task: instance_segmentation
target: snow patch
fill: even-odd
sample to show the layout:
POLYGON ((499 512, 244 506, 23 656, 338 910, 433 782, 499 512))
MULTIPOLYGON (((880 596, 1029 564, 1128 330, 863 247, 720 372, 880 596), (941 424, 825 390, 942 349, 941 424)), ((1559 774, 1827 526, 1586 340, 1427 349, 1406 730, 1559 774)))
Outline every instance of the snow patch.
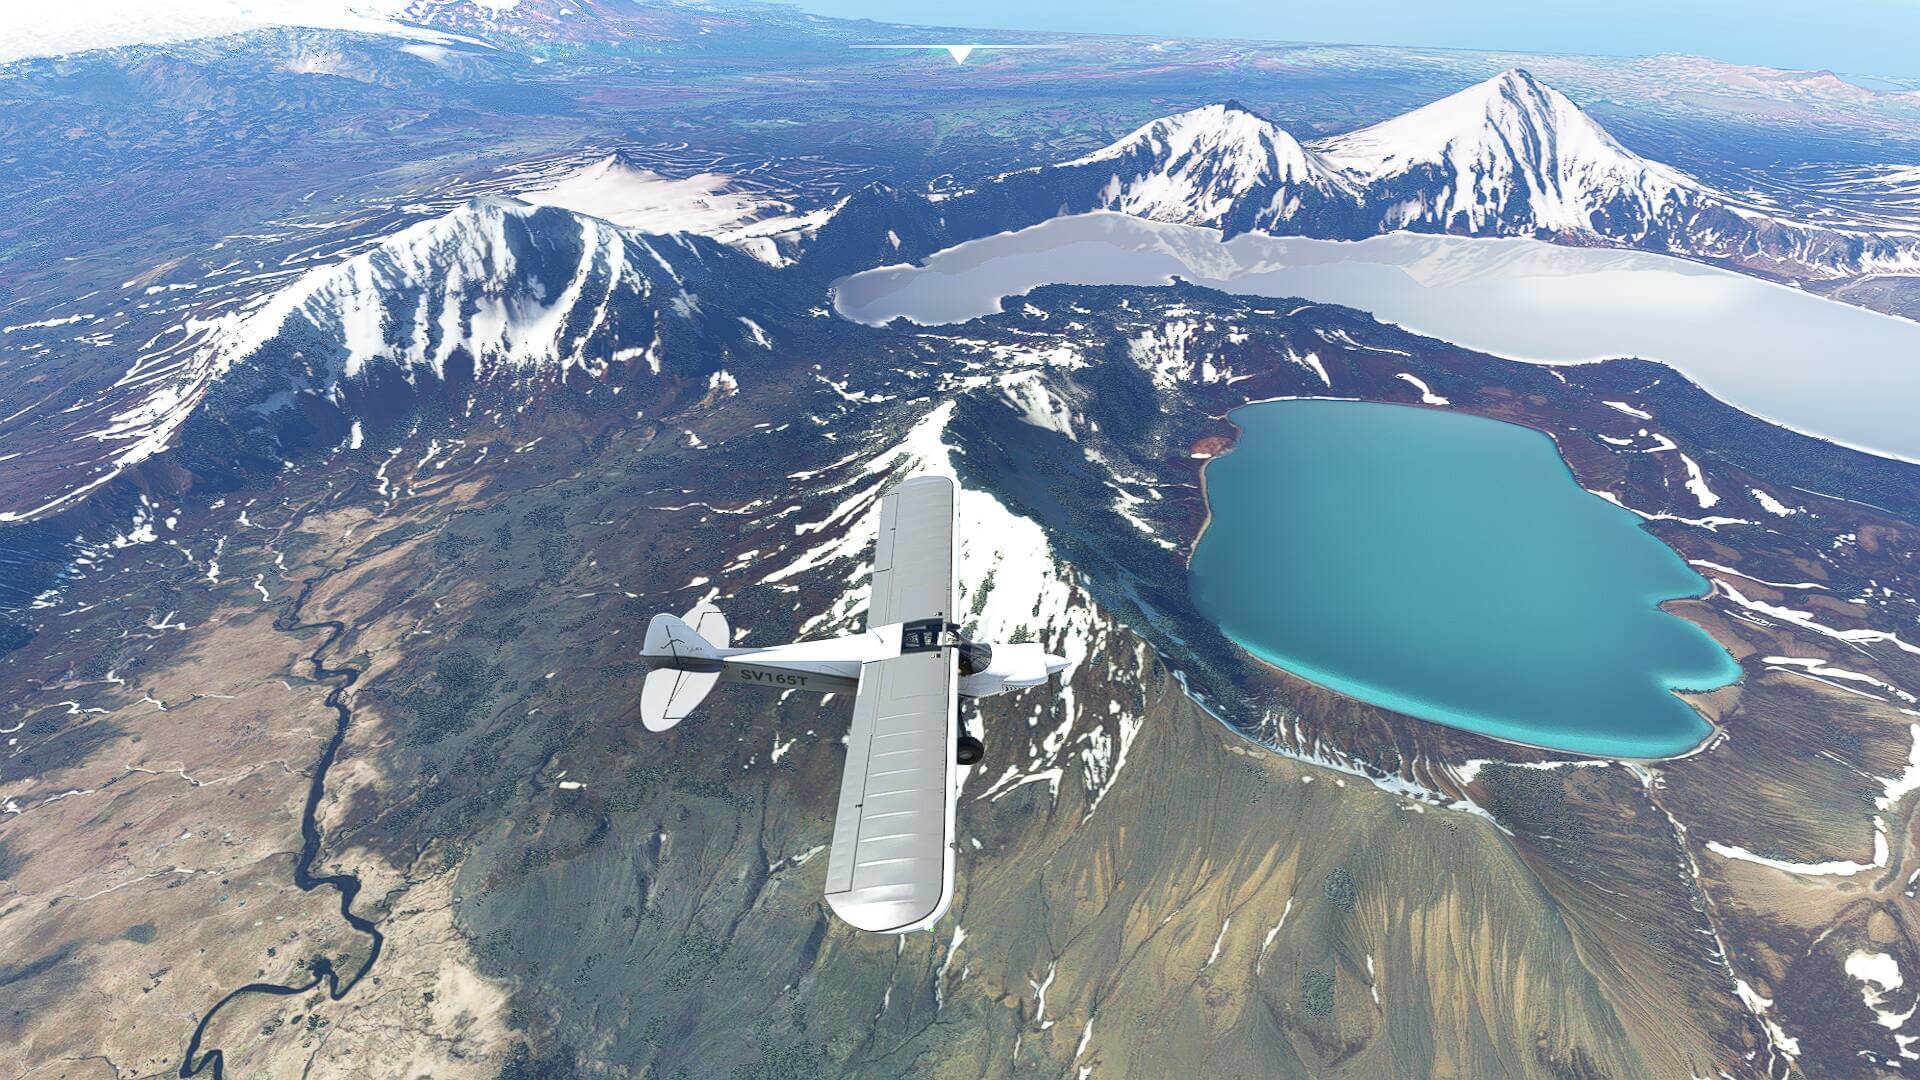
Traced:
POLYGON ((1219 957, 1224 940, 1231 925, 1232 920, 1230 916, 1223 923, 1203 967, 1210 967, 1219 957))
POLYGON ((557 206, 649 234, 691 233, 709 236, 777 267, 786 259, 769 239, 774 234, 817 227, 824 215, 801 215, 791 204, 730 175, 710 171, 675 180, 641 167, 616 152, 600 159, 546 187, 521 193, 520 199, 531 204, 557 206))
POLYGON ((1696 499, 1701 509, 1710 509, 1720 501, 1720 497, 1707 486, 1702 468, 1689 456, 1681 453, 1680 458, 1688 474, 1686 488, 1696 499))
POLYGON ((1427 383, 1411 373, 1396 373, 1397 378, 1411 384, 1420 394, 1422 404, 1445 406, 1450 404, 1450 399, 1433 393, 1427 383))

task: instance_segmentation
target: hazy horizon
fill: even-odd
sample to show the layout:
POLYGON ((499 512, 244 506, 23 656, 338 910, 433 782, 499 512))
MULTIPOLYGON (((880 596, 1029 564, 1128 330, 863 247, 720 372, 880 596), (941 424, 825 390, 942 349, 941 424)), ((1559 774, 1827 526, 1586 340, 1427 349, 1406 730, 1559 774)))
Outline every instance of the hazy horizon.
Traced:
POLYGON ((1514 0, 1483 0, 1447 9, 1405 0, 1367 0, 1307 10, 1283 11, 1247 0, 1225 0, 1196 9, 1132 0, 1075 1, 1043 6, 1000 0, 976 0, 963 8, 895 0, 797 0, 801 9, 818 15, 927 26, 1040 32, 1116 34, 1174 38, 1217 38, 1314 43, 1609 56, 1696 55, 1732 63, 1792 70, 1828 70, 1851 75, 1920 81, 1920 6, 1881 0, 1848 0, 1820 9, 1774 0, 1740 3, 1729 0, 1623 0, 1606 11, 1553 11, 1543 19, 1539 6, 1514 0))

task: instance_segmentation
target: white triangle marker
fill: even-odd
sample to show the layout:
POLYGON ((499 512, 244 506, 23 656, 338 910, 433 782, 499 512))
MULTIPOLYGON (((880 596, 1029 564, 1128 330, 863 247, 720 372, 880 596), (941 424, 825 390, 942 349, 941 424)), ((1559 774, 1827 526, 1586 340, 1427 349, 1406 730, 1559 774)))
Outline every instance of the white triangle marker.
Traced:
POLYGON ((964 64, 975 51, 984 49, 1001 50, 1038 50, 1059 49, 1068 47, 1062 44, 992 43, 858 43, 848 46, 855 49, 882 50, 935 50, 944 51, 950 55, 956 64, 964 64))

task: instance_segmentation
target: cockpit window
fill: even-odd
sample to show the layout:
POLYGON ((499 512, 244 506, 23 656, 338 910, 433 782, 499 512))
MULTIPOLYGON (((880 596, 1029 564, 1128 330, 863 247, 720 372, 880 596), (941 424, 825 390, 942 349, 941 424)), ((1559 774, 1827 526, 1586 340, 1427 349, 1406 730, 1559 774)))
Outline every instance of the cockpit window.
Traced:
POLYGON ((959 670, 961 675, 975 675, 988 669, 992 662, 992 650, 990 645, 968 641, 963 643, 960 647, 959 670))
POLYGON ((905 623, 902 628, 901 643, 902 654, 936 651, 942 647, 941 636, 944 624, 936 618, 905 623))

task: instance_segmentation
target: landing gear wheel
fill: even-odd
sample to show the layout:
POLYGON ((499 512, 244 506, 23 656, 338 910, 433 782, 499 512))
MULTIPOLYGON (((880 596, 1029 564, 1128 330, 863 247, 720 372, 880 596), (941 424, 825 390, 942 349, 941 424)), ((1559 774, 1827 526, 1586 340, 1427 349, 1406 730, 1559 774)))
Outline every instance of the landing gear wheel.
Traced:
POLYGON ((984 744, 978 739, 972 736, 963 734, 958 737, 956 744, 956 762, 961 765, 973 765, 979 763, 984 757, 984 744))

